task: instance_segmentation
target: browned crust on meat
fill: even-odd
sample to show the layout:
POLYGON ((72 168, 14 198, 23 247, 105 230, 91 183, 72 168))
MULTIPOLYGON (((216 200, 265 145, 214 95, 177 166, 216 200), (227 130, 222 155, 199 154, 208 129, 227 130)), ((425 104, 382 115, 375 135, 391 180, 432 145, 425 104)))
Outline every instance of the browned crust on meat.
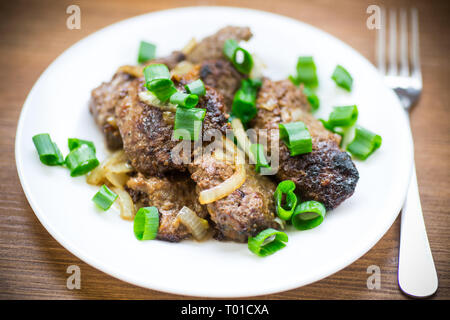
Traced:
MULTIPOLYGON (((134 78, 142 76, 143 66, 122 66, 113 77, 111 81, 103 83, 92 91, 89 106, 90 111, 93 116, 95 121, 104 134, 107 147, 111 150, 116 150, 122 148, 123 144, 121 136, 116 122, 115 113, 116 106, 121 103, 124 96, 123 92, 127 90, 129 84, 134 78)), ((157 58, 147 62, 145 65, 159 63, 166 64, 169 69, 173 69, 177 64, 185 59, 185 55, 179 51, 175 51, 165 57, 157 58)))
POLYGON ((105 137, 106 144, 109 149, 114 150, 120 149, 122 146, 122 141, 116 122, 114 111, 116 106, 123 97, 121 95, 122 90, 128 86, 133 77, 128 74, 120 72, 114 75, 113 79, 109 82, 103 83, 98 87, 92 90, 91 97, 89 104, 89 109, 94 118, 95 121, 102 131, 105 137))
POLYGON ((246 41, 252 37, 252 33, 248 27, 227 26, 221 29, 217 32, 210 36, 205 38, 196 45, 192 50, 186 57, 187 60, 193 63, 200 63, 206 60, 212 60, 219 59, 223 57, 223 48, 224 44, 227 39, 233 39, 239 42, 243 40, 246 41))
MULTIPOLYGON (((186 165, 172 158, 171 152, 180 142, 176 140, 172 140, 173 128, 173 122, 169 121, 160 108, 143 103, 139 99, 138 92, 147 90, 144 86, 144 81, 142 77, 131 82, 126 91, 121 104, 116 107, 116 113, 117 121, 124 144, 124 149, 134 168, 138 171, 150 176, 156 176, 171 171, 185 171, 186 165)), ((222 97, 212 88, 207 87, 207 92, 205 96, 200 98, 197 108, 202 108, 206 109, 206 115, 204 120, 202 130, 205 132, 210 129, 217 129, 224 132, 228 126, 226 117, 223 112, 224 108, 222 97)))
MULTIPOLYGON (((275 189, 275 184, 266 177, 255 174, 254 168, 246 165, 246 179, 243 185, 226 197, 209 204, 207 206, 212 222, 213 221, 218 232, 215 237, 220 240, 232 240, 240 242, 246 242, 249 236, 254 236, 263 230, 270 227, 277 228, 278 226, 274 219, 274 214, 275 210, 273 198, 273 193, 275 189)), ((209 189, 221 183, 230 177, 234 172, 233 166, 217 159, 212 156, 204 156, 202 159, 190 166, 190 170, 192 174, 192 178, 197 184, 197 191, 200 192, 204 190, 209 189)))
POLYGON ((209 60, 205 61, 201 64, 200 77, 204 83, 215 88, 224 98, 227 109, 227 113, 231 111, 232 104, 235 93, 240 87, 242 81, 245 77, 244 75, 238 72, 230 62, 224 59, 220 59, 216 60, 209 60))
MULTIPOLYGON (((294 157, 290 156, 289 150, 283 142, 279 142, 280 165, 276 177, 281 180, 289 179, 295 182, 302 201, 309 200, 321 201, 329 209, 335 208, 346 199, 352 195, 359 177, 358 172, 350 156, 339 148, 340 137, 325 129, 320 121, 316 120, 309 112, 309 106, 306 99, 301 90, 297 88, 288 80, 274 82, 266 79, 263 84, 257 99, 258 114, 251 124, 255 129, 268 129, 278 133, 278 124, 299 121, 304 122, 308 128, 312 137, 313 149, 311 153, 299 155, 294 157)), ((279 139, 279 135, 275 134, 267 139, 279 139)))
POLYGON ((177 242, 190 237, 190 233, 185 226, 181 224, 177 218, 179 212, 183 206, 187 206, 192 210, 200 217, 205 218, 208 214, 206 208, 199 203, 195 188, 195 183, 186 175, 181 174, 161 177, 151 177, 147 178, 141 174, 129 179, 127 183, 127 188, 134 201, 138 207, 149 206, 154 206, 158 208, 160 219, 160 223, 158 231, 157 239, 173 242, 177 242))
POLYGON ((116 107, 116 111, 117 122, 123 141, 124 150, 131 162, 131 165, 138 171, 151 176, 159 175, 170 170, 174 170, 185 171, 184 165, 173 163, 170 153, 177 143, 176 141, 171 141, 173 127, 167 124, 163 117, 163 111, 156 107, 148 105, 140 101, 138 94, 140 90, 146 90, 144 86, 144 81, 141 77, 132 81, 124 93, 124 97, 121 104, 116 107))

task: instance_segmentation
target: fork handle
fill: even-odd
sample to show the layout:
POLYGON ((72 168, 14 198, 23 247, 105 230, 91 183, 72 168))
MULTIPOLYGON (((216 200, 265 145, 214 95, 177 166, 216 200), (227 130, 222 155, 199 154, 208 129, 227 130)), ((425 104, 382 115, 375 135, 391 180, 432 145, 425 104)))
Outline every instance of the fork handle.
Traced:
POLYGON ((438 285, 438 279, 432 255, 427 236, 419 195, 415 165, 413 164, 410 182, 405 203, 404 204, 401 215, 401 228, 399 256, 398 277, 399 285, 402 291, 408 295, 419 298, 429 296, 436 292, 438 285))

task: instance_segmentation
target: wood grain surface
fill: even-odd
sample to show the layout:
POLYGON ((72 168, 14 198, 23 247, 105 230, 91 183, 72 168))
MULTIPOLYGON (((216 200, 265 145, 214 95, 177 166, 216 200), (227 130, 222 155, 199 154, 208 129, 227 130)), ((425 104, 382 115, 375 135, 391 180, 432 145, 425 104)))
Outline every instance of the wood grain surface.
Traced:
MULTIPOLYGON (((438 273, 440 287, 433 299, 450 299, 450 255, 449 250, 450 164, 449 88, 450 18, 449 1, 392 1, 388 3, 374 0, 328 0, 306 1, 285 0, 263 1, 186 1, 176 0, 130 1, 1 1, 0 8, 0 185, 0 298, 7 299, 178 299, 187 297, 168 294, 136 287, 111 277, 82 262, 57 243, 42 226, 33 213, 23 193, 16 170, 14 154, 14 140, 18 118, 25 99, 37 78, 54 59, 75 42, 99 29, 121 20, 152 11, 191 5, 223 5, 254 8, 285 15, 305 22, 324 30, 348 43, 371 61, 375 60, 375 32, 366 28, 366 8, 373 3, 395 8, 416 6, 419 10, 422 70, 424 83, 424 89, 420 102, 412 111, 412 128, 415 144, 415 154, 422 205, 430 243, 438 273), (66 29, 66 7, 75 3, 81 7, 81 30, 66 29), (66 289, 67 267, 75 264, 81 267, 81 290, 66 289)), ((378 244, 360 259, 343 270, 321 281, 298 289, 262 297, 272 299, 406 299, 397 286, 397 274, 400 218, 394 224, 378 244), (381 267, 381 290, 369 290, 366 285, 367 269, 371 264, 381 267)))

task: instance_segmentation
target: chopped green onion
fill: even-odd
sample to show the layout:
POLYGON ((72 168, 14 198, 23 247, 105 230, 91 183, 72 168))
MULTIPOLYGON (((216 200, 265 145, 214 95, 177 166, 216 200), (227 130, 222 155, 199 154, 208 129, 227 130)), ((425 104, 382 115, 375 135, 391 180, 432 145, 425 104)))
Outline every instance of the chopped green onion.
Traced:
POLYGON ((290 74, 288 78, 295 86, 299 86, 300 84, 300 83, 296 76, 291 75, 290 74))
POLYGON ((154 80, 162 79, 166 79, 170 80, 170 74, 169 70, 167 66, 163 64, 153 64, 146 66, 143 70, 143 71, 146 83, 148 83, 154 80))
POLYGON ((330 130, 328 131, 334 132, 334 127, 329 124, 328 121, 325 120, 321 118, 319 118, 319 122, 320 120, 325 129, 330 130))
POLYGON ((352 142, 347 146, 347 150, 353 155, 362 160, 366 159, 376 150, 381 146, 382 141, 382 137, 368 130, 361 127, 357 126, 355 130, 355 136, 352 142))
POLYGON ((170 103, 179 105, 180 106, 187 108, 192 108, 196 106, 199 100, 197 95, 180 92, 175 92, 170 98, 170 103))
POLYGON ((139 240, 152 240, 156 238, 158 232, 159 224, 159 215, 157 207, 143 207, 138 210, 134 219, 134 231, 135 237, 139 240))
POLYGON ((285 143, 290 151, 290 156, 295 156, 301 154, 308 153, 312 151, 312 139, 310 134, 306 126, 303 122, 300 121, 296 122, 282 124, 279 123, 280 137, 285 143))
POLYGON ((155 58, 156 49, 156 45, 141 40, 140 44, 138 56, 138 63, 143 63, 147 61, 155 58))
POLYGON ((296 187, 294 182, 290 180, 286 180, 279 183, 276 189, 274 194, 274 198, 275 202, 277 215, 284 220, 289 220, 291 217, 297 204, 298 199, 294 191, 296 187))
POLYGON ((250 251, 261 257, 265 257, 274 253, 278 251, 286 246, 285 242, 288 242, 288 237, 286 233, 270 228, 260 232, 260 233, 254 237, 248 237, 248 247, 250 251))
POLYGON ((187 109, 185 108, 177 108, 175 116, 174 131, 174 138, 183 140, 187 138, 191 140, 197 141, 202 127, 202 123, 206 113, 206 109, 196 108, 187 109))
POLYGON ((347 70, 343 67, 341 65, 337 65, 331 77, 335 82, 337 85, 343 88, 348 91, 351 91, 352 87, 353 80, 351 76, 347 70))
POLYGON ((161 102, 166 102, 175 92, 176 94, 176 89, 170 77, 170 73, 167 67, 163 64, 153 64, 145 67, 143 71, 147 89, 153 93, 161 102))
POLYGON ((250 147, 250 151, 253 155, 253 157, 256 161, 255 166, 255 171, 260 172, 260 167, 268 168, 270 167, 264 154, 264 149, 262 144, 252 144, 250 147))
POLYGON ((83 144, 87 145, 93 149, 95 153, 96 149, 94 143, 90 141, 74 138, 69 138, 68 141, 68 146, 70 151, 73 151, 71 150, 75 149, 83 144))
POLYGON ((308 56, 304 57, 300 57, 298 58, 297 67, 297 74, 296 81, 298 84, 303 83, 307 86, 312 88, 318 86, 318 79, 316 71, 316 66, 312 57, 308 56))
POLYGON ((317 201, 306 201, 297 206, 292 216, 292 224, 296 229, 301 230, 306 230, 311 229, 321 224, 326 214, 326 209, 323 204, 317 201))
POLYGON ((60 150, 54 142, 53 143, 48 133, 44 133, 42 134, 38 134, 32 137, 32 140, 37 150, 41 162, 46 165, 53 166, 60 165, 64 164, 64 158, 60 150))
POLYGON ((315 93, 311 88, 305 86, 303 90, 304 95, 305 94, 313 112, 319 109, 320 103, 318 96, 315 93))
POLYGON ((102 185, 102 186, 99 191, 95 194, 92 200, 96 205, 105 211, 109 209, 116 199, 119 196, 109 189, 106 185, 102 185))
POLYGON ((358 110, 356 105, 352 105, 350 106, 342 106, 334 107, 332 111, 329 116, 328 125, 332 127, 349 127, 355 124, 357 120, 358 116, 358 110))
POLYGON ((253 59, 250 53, 246 50, 240 47, 236 41, 232 39, 229 39, 225 41, 223 50, 224 54, 233 64, 236 69, 240 72, 248 75, 251 71, 253 66, 253 59))
POLYGON ((224 43, 223 54, 231 61, 233 60, 235 52, 239 47, 239 45, 237 41, 233 39, 227 39, 224 43))
POLYGON ((199 96, 204 96, 206 93, 205 85, 201 79, 199 79, 197 80, 185 85, 186 90, 190 93, 199 96))
POLYGON ((257 112, 256 103, 256 99, 258 91, 261 85, 261 81, 253 80, 249 79, 245 79, 241 81, 241 86, 239 90, 235 94, 232 106, 232 115, 238 118, 242 121, 245 126, 248 122, 256 116, 257 112))
POLYGON ((67 156, 65 162, 67 166, 70 171, 70 176, 74 177, 86 174, 87 173, 92 170, 99 165, 99 161, 96 157, 95 150, 84 143, 77 148, 71 151, 67 156))
POLYGON ((177 91, 173 83, 170 79, 156 79, 147 84, 147 89, 153 93, 161 102, 166 102, 173 94, 177 92, 177 91))

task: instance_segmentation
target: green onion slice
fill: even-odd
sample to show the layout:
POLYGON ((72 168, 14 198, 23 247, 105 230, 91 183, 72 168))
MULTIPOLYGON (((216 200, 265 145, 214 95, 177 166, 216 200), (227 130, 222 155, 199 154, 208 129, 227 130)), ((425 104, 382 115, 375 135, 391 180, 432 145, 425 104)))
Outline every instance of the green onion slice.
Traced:
POLYGON ((295 86, 299 86, 300 84, 300 83, 297 77, 292 75, 289 75, 288 78, 295 86))
POLYGON ((286 233, 270 228, 260 232, 260 233, 254 237, 248 237, 248 247, 250 251, 261 257, 265 257, 274 253, 278 251, 286 246, 285 242, 288 242, 288 237, 286 233))
POLYGON ((141 207, 137 212, 134 219, 134 231, 135 237, 139 240, 152 240, 156 238, 159 226, 159 215, 157 207, 141 207))
POLYGON ((162 64, 153 64, 145 67, 143 71, 147 89, 153 93, 161 102, 165 102, 177 91, 170 77, 170 73, 166 65, 162 64))
POLYGON ((138 55, 138 63, 143 63, 147 61, 155 58, 156 54, 156 45, 141 40, 138 55))
POLYGON ((237 41, 233 39, 227 39, 224 43, 223 54, 231 61, 232 61, 236 50, 239 48, 239 45, 237 41))
POLYGON ((32 137, 33 142, 39 155, 40 160, 43 164, 51 166, 61 165, 64 164, 64 158, 60 150, 56 144, 52 141, 49 134, 44 133, 42 134, 38 134, 32 137))
POLYGON ((196 108, 187 109, 185 108, 177 108, 175 116, 174 131, 174 138, 183 140, 186 139, 197 141, 202 127, 202 123, 206 113, 206 109, 196 108))
POLYGON ((190 93, 199 96, 204 96, 206 93, 206 89, 204 84, 202 80, 200 79, 197 80, 185 85, 186 90, 190 93))
POLYGON ((358 110, 356 105, 352 105, 350 106, 342 106, 334 107, 332 111, 329 116, 328 125, 332 127, 348 127, 352 126, 356 123, 358 116, 358 110))
POLYGON ((289 220, 291 217, 297 204, 298 199, 294 191, 296 187, 294 182, 290 180, 286 180, 279 183, 276 189, 274 194, 274 198, 275 202, 277 215, 284 220, 289 220))
POLYGON ((313 88, 318 86, 318 79, 316 71, 316 66, 312 57, 310 56, 298 57, 297 68, 297 74, 296 81, 298 84, 303 83, 308 87, 313 88))
POLYGON ((303 89, 304 94, 305 94, 313 112, 319 109, 320 103, 318 96, 315 93, 311 88, 305 86, 303 89))
POLYGON ((169 79, 170 81, 170 74, 169 70, 167 66, 163 64, 153 64, 146 66, 143 70, 143 71, 146 83, 148 83, 154 80, 163 79, 169 79))
POLYGON ((330 130, 328 131, 334 132, 334 127, 329 124, 328 121, 325 120, 321 118, 317 119, 320 121, 321 121, 321 122, 325 129, 330 130))
POLYGON ((260 167, 268 168, 270 167, 264 153, 264 149, 262 144, 253 144, 251 145, 250 146, 250 151, 253 155, 253 159, 256 161, 255 166, 255 171, 260 172, 260 167))
POLYGON ((69 138, 68 141, 68 146, 70 151, 71 151, 77 148, 83 144, 84 144, 92 148, 94 151, 95 153, 96 149, 94 143, 91 141, 74 138, 69 138))
POLYGON ((162 102, 166 102, 173 94, 177 92, 177 91, 173 83, 170 79, 157 79, 150 82, 146 85, 147 89, 151 92, 162 102))
POLYGON ((99 191, 95 194, 92 200, 96 205, 105 211, 109 209, 116 199, 119 196, 109 189, 106 185, 102 185, 102 186, 99 191))
POLYGON ((341 87, 348 91, 351 91, 352 87, 353 80, 351 76, 347 70, 343 67, 341 65, 337 65, 331 77, 339 87, 341 87))
POLYGON ((253 59, 251 55, 248 51, 244 49, 239 46, 236 40, 232 39, 225 40, 223 52, 226 57, 231 61, 236 69, 240 72, 248 75, 251 71, 253 66, 253 59))
POLYGON ((81 144, 78 148, 72 150, 66 157, 65 162, 67 166, 70 171, 70 175, 73 177, 83 175, 87 173, 92 170, 99 165, 99 161, 96 157, 95 150, 85 144, 81 144))
POLYGON ((295 156, 301 154, 308 153, 312 151, 312 139, 310 134, 306 126, 303 122, 300 121, 296 122, 282 124, 279 123, 280 137, 285 143, 290 151, 290 156, 295 156))
POLYGON ((353 155, 362 160, 366 159, 376 150, 381 146, 382 142, 382 137, 368 130, 358 126, 355 129, 355 136, 352 142, 347 146, 347 150, 353 155))
POLYGON ((170 103, 187 108, 192 108, 196 106, 199 100, 197 95, 193 94, 186 93, 180 92, 175 92, 170 98, 170 103))
POLYGON ((307 230, 316 227, 321 224, 326 214, 326 210, 324 205, 317 201, 306 201, 297 206, 292 216, 292 221, 291 219, 292 224, 296 229, 301 230, 307 230))
POLYGON ((238 118, 242 121, 245 126, 248 122, 256 116, 257 112, 256 103, 256 99, 258 91, 261 85, 261 81, 253 80, 249 79, 245 79, 241 81, 241 85, 240 89, 236 92, 233 100, 232 109, 232 115, 238 118))

